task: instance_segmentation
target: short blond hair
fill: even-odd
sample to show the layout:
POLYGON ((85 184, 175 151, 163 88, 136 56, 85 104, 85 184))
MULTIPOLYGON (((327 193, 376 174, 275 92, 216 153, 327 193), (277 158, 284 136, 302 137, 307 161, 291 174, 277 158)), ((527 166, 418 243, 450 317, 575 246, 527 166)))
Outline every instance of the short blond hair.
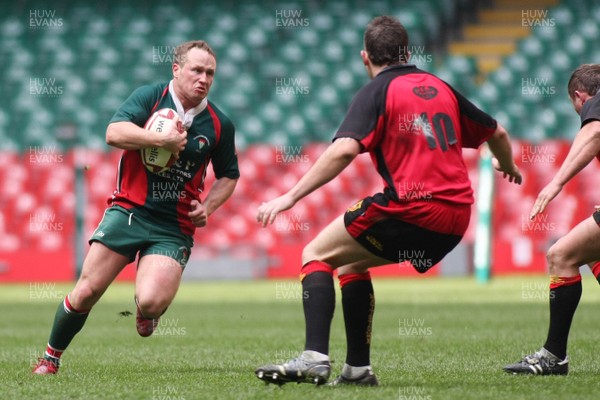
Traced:
POLYGON ((185 42, 176 47, 174 51, 174 62, 182 66, 184 65, 187 60, 187 55, 190 50, 194 48, 198 48, 206 51, 216 59, 216 56, 214 52, 207 42, 203 40, 195 40, 191 41, 185 42))

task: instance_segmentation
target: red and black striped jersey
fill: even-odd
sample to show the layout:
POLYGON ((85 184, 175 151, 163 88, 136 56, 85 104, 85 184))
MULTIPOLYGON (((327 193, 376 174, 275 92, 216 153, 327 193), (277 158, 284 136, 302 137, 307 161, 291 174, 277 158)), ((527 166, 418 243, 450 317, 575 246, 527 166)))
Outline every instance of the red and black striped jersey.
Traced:
POLYGON ((596 120, 600 120, 600 95, 596 95, 586 101, 583 105, 580 113, 581 123, 581 127, 592 121, 596 120))
POLYGON ((495 132, 497 123, 493 118, 479 109, 449 85, 434 75, 418 69, 413 65, 400 65, 386 68, 356 94, 344 119, 334 138, 350 137, 359 141, 364 152, 368 152, 384 184, 384 191, 392 203, 390 212, 410 222, 441 232, 455 230, 431 220, 426 214, 434 215, 435 207, 453 205, 471 205, 474 200, 467 169, 462 156, 462 148, 477 148, 495 132))

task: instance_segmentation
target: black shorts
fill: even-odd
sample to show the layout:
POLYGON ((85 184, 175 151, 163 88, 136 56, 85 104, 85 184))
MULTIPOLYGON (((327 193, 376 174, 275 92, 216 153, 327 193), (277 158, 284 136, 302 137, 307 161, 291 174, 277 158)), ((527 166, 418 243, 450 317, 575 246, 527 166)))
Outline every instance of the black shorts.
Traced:
POLYGON ((388 200, 383 194, 379 193, 374 196, 365 198, 347 210, 344 216, 344 221, 347 231, 364 247, 376 256, 387 259, 394 263, 409 261, 418 273, 424 273, 434 266, 460 242, 463 235, 445 234, 429 230, 396 218, 382 217, 371 205, 375 203, 386 205, 388 200))
POLYGON ((600 206, 596 206, 596 210, 592 215, 593 218, 597 225, 600 227, 600 206))

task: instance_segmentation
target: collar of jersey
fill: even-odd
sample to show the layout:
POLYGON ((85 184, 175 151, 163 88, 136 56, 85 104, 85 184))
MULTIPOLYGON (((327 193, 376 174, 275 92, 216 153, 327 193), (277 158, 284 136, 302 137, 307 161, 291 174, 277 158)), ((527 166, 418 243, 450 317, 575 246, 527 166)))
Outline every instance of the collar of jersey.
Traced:
POLYGON ((181 102, 178 98, 174 91, 173 86, 173 80, 171 80, 169 84, 169 92, 175 104, 177 113, 178 113, 183 125, 187 129, 189 129, 193 121, 194 117, 202 112, 207 106, 207 99, 206 97, 202 100, 200 104, 188 110, 187 113, 185 112, 181 102))
POLYGON ((397 69, 404 69, 417 68, 415 64, 406 63, 404 64, 396 64, 384 67, 381 72, 397 69))

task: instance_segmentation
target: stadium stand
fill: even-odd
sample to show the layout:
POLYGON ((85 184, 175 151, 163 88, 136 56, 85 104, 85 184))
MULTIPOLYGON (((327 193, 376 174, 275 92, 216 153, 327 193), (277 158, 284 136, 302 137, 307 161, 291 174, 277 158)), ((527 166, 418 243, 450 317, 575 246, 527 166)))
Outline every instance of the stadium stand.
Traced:
MULTIPOLYGON (((515 153, 525 177, 525 185, 515 188, 498 179, 494 209, 494 236, 499 242, 497 251, 515 256, 500 258, 498 271, 541 271, 540 255, 547 246, 587 213, 600 185, 582 185, 576 179, 550 209, 545 230, 523 220, 539 190, 562 161, 579 123, 564 89, 569 74, 577 65, 599 59, 598 30, 599 9, 594 0, 549 2, 557 5, 538 17, 557 29, 523 25, 523 6, 508 0, 497 2, 502 7, 512 7, 522 13, 508 12, 465 0, 292 1, 282 4, 273 0, 248 4, 228 0, 207 4, 183 0, 176 7, 153 0, 122 2, 112 0, 96 4, 56 1, 50 10, 45 2, 13 3, 0 19, 0 89, 13 101, 0 108, 0 229, 0 257, 14 270, 23 251, 62 265, 66 254, 72 254, 75 238, 75 194, 74 153, 85 147, 86 209, 85 236, 91 234, 113 189, 119 152, 108 149, 103 138, 108 119, 135 86, 169 78, 173 46, 192 37, 206 38, 218 55, 217 77, 210 96, 235 121, 242 175, 233 198, 211 218, 211 231, 198 231, 196 242, 212 248, 230 248, 233 244, 246 243, 273 250, 299 252, 297 248, 357 198, 380 190, 382 184, 370 168, 368 157, 361 157, 333 182, 311 195, 290 214, 281 216, 273 229, 259 229, 254 220, 259 203, 281 193, 299 178, 325 148, 356 91, 368 80, 358 57, 364 26, 372 16, 385 13, 400 17, 411 34, 411 48, 416 64, 441 76, 497 118, 521 141, 515 143, 515 153), (455 38, 478 40, 493 32, 475 24, 508 17, 511 29, 502 28, 513 43, 502 58, 478 60, 468 49, 449 42, 455 38), (46 10, 59 27, 36 26, 36 12, 46 10), (531 248, 529 258, 518 255, 523 248, 531 248), (458 21, 464 23, 463 31, 451 31, 458 21), (53 223, 52 229, 43 229, 43 223, 53 223)), ((474 185, 477 181, 477 152, 464 153, 474 185)), ((598 164, 583 171, 581 180, 598 181, 598 164)), ((73 260, 59 275, 70 279, 73 260)), ((474 217, 464 242, 472 243, 474 217)), ((0 280, 10 275, 0 273, 0 280)))

